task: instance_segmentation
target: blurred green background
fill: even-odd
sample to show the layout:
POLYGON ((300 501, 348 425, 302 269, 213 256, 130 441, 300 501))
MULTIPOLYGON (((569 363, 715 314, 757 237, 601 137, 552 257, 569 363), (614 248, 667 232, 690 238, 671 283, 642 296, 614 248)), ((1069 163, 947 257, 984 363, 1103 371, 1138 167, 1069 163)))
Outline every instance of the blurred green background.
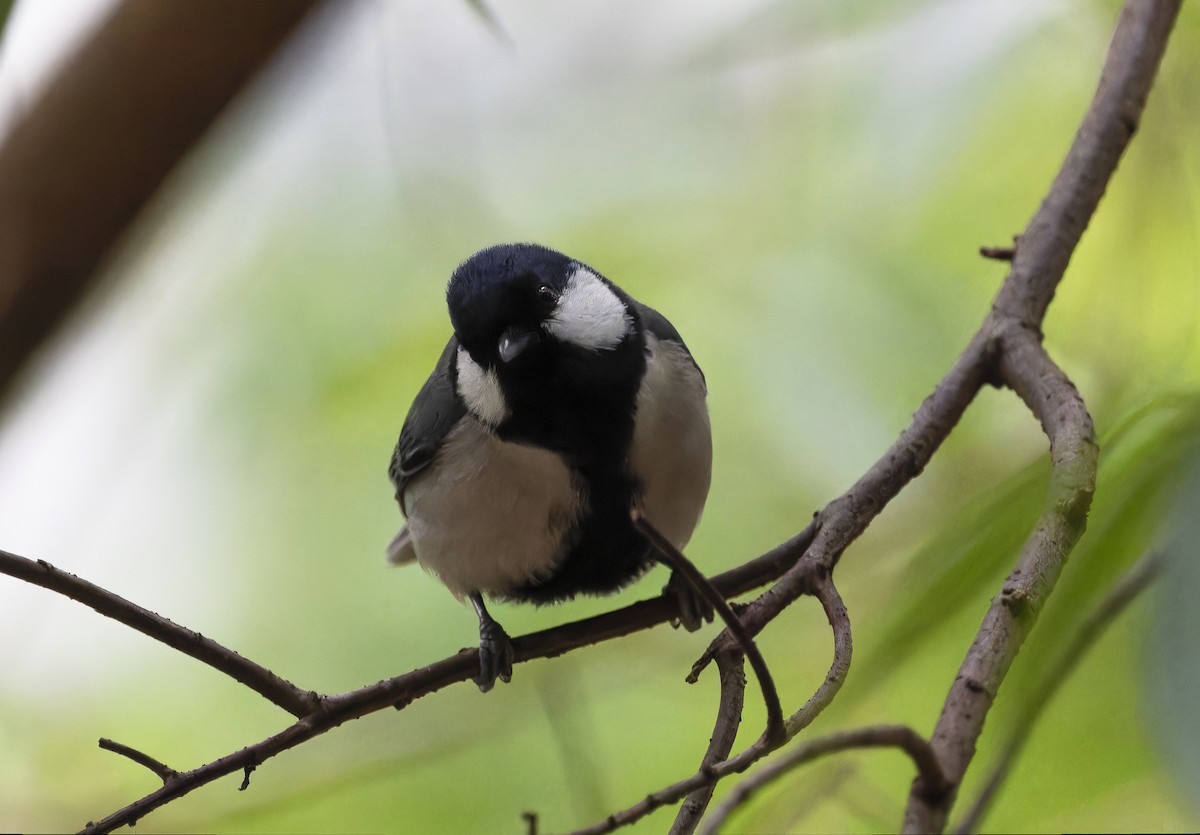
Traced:
MULTIPOLYGON (((306 688, 338 693, 412 669, 475 642, 474 616, 419 569, 386 569, 382 549, 401 522, 385 469, 405 412, 449 333, 442 292, 451 269, 478 247, 505 240, 536 240, 585 261, 673 319, 708 376, 716 449, 714 489, 689 555, 709 573, 741 563, 792 534, 884 452, 981 322, 1005 269, 976 255, 978 245, 1005 245, 1036 209, 1090 100, 1119 6, 1116 2, 599 2, 494 0, 499 36, 464 2, 342 2, 329 9, 192 157, 116 259, 101 290, 24 383, 0 422, 0 547, 53 562, 234 648, 306 688)), ((468 684, 347 725, 261 766, 244 794, 229 776, 142 820, 137 832, 523 832, 523 810, 554 832, 593 822, 696 769, 717 702, 715 673, 688 687, 682 679, 716 627, 691 636, 663 628, 517 669, 512 683, 484 696, 468 684)), ((1086 396, 1102 440, 1102 465, 1090 528, 1000 695, 960 802, 964 808, 1062 643, 1125 567, 1158 538, 1180 466, 1200 433, 1200 164, 1200 9, 1186 3, 1140 130, 1082 243, 1046 321, 1046 344, 1086 396)), ((106 735, 187 770, 280 730, 290 718, 217 673, 56 595, 0 577, 0 830, 57 831, 99 818, 157 787, 152 774, 94 745, 106 735)), ((842 693, 809 733, 897 721, 930 733, 958 665, 1041 503, 1047 468, 1044 437, 1011 393, 985 390, 929 468, 845 555, 837 574, 855 627, 856 660, 842 693)), ((1103 637, 1042 718, 984 828, 997 831, 1195 830, 1199 826, 1196 570, 1154 588, 1103 637)), ((878 831, 898 828, 912 772, 902 755, 878 751, 833 758, 789 776, 729 822, 736 832, 878 831)), ((832 641, 818 605, 802 599, 761 638, 788 709, 801 705, 826 674, 832 641)), ((17 4, 0 63, 6 109, 35 89, 31 74, 61 29, 89 19, 100 3, 17 4)), ((543 609, 499 605, 494 613, 516 635, 654 595, 666 579, 662 569, 618 597, 543 609)), ((752 683, 740 746, 757 736, 763 717, 752 683)), ((659 811, 633 831, 666 831, 675 810, 659 811)))

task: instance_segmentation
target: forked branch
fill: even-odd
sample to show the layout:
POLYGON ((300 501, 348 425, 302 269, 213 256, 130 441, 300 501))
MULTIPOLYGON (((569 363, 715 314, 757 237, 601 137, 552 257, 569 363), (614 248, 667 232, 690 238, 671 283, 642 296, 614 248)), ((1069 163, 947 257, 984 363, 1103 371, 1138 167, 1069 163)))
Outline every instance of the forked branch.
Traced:
MULTIPOLYGON (((1003 589, 994 600, 949 693, 935 732, 927 747, 907 728, 897 737, 919 766, 904 823, 908 831, 941 831, 995 695, 1085 525, 1095 481, 1097 453, 1090 417, 1079 393, 1041 346, 1041 322, 1073 251, 1137 125, 1181 0, 1129 0, 1122 12, 1095 97, 1058 177, 1012 253, 1012 266, 982 326, 894 444, 846 493, 829 504, 802 532, 771 551, 710 580, 723 600, 778 581, 726 622, 741 634, 725 630, 697 665, 719 658, 724 682, 718 726, 725 739, 711 747, 699 771, 582 832, 607 832, 688 796, 698 802, 676 820, 681 832, 694 826, 712 787, 721 778, 744 771, 776 746, 781 706, 772 711, 769 733, 730 759, 741 695, 735 676, 741 672, 734 659, 754 643, 752 638, 801 595, 819 599, 833 628, 834 650, 830 671, 808 702, 782 721, 783 737, 791 739, 828 705, 847 677, 852 647, 849 618, 831 576, 845 550, 907 483, 920 474, 983 385, 997 382, 1013 389, 1040 422, 1049 440, 1052 465, 1048 502, 1003 589)), ((146 754, 112 742, 105 746, 150 768, 165 781, 161 788, 85 829, 100 832, 137 821, 150 811, 224 775, 251 771, 269 758, 349 720, 390 707, 402 708, 421 696, 470 678, 479 665, 475 649, 376 684, 331 697, 306 691, 192 631, 54 567, 0 551, 0 571, 73 598, 227 674, 297 717, 297 721, 270 737, 191 771, 176 772, 146 754)), ((676 614, 673 599, 662 597, 514 640, 516 661, 553 656, 663 623, 676 614)), ((814 741, 791 756, 796 761, 867 739, 851 735, 814 741)))

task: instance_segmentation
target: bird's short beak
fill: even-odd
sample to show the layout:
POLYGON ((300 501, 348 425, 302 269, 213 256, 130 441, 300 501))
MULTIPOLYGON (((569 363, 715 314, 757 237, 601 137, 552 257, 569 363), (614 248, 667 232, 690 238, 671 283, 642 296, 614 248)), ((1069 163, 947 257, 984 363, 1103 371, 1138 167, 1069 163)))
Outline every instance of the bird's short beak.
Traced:
POLYGON ((532 344, 537 337, 535 333, 524 329, 516 328, 510 328, 502 334, 498 346, 500 359, 506 363, 510 362, 532 344))

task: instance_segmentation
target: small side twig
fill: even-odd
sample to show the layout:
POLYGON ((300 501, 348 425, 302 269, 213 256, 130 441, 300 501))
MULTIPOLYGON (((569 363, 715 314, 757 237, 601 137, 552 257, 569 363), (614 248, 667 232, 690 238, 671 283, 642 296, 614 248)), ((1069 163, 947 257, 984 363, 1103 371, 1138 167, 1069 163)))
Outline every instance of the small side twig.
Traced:
POLYGON ((1016 250, 1015 246, 1002 247, 994 246, 980 246, 978 251, 981 256, 988 259, 1001 261, 1010 262, 1015 258, 1016 250))
POLYGON ((775 748, 785 739, 782 709, 772 675, 752 636, 743 626, 739 618, 725 599, 705 576, 668 540, 643 516, 635 508, 631 515, 635 528, 647 538, 660 554, 660 559, 677 572, 717 611, 753 669, 758 680, 766 706, 767 720, 764 738, 775 748))
POLYGON ((707 835, 713 835, 732 813, 761 789, 796 768, 831 753, 860 748, 895 747, 907 754, 916 766, 918 773, 930 791, 944 792, 946 787, 943 772, 927 740, 907 726, 881 725, 836 733, 810 740, 777 759, 738 784, 714 811, 706 822, 703 831, 707 835))
POLYGON ((126 758, 150 770, 163 781, 165 785, 179 778, 180 773, 154 758, 131 747, 106 738, 100 738, 98 744, 101 749, 110 751, 126 758))
POLYGON ((971 808, 955 830, 960 833, 975 832, 1032 732, 1041 714, 1084 657, 1108 628, 1123 612, 1156 578, 1162 566, 1161 551, 1151 551, 1144 555, 1117 582, 1089 614, 1067 646, 1063 649, 1058 663, 1051 665, 1033 689, 1031 698, 1022 713, 1022 718, 993 765, 992 771, 971 808))

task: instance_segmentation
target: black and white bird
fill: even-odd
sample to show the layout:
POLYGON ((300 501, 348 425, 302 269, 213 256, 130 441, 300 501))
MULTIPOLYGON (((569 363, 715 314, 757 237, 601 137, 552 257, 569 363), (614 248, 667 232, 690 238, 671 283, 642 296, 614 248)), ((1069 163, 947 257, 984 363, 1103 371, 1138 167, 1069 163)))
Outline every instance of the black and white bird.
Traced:
MULTIPOLYGON (((532 244, 505 244, 473 254, 454 271, 446 291, 453 333, 435 368, 411 405, 388 470, 407 523, 387 548, 390 563, 417 562, 441 580, 458 599, 469 598, 480 621, 480 689, 489 690, 497 679, 510 680, 513 657, 509 637, 485 608, 483 597, 542 604, 615 591, 641 576, 655 563, 653 547, 633 526, 630 511, 637 510, 672 543, 682 549, 698 524, 710 485, 712 448, 704 376, 675 328, 658 312, 640 303, 595 270, 554 250, 532 244)), ((680 620, 692 630, 712 614, 671 579, 680 600, 680 620)))

